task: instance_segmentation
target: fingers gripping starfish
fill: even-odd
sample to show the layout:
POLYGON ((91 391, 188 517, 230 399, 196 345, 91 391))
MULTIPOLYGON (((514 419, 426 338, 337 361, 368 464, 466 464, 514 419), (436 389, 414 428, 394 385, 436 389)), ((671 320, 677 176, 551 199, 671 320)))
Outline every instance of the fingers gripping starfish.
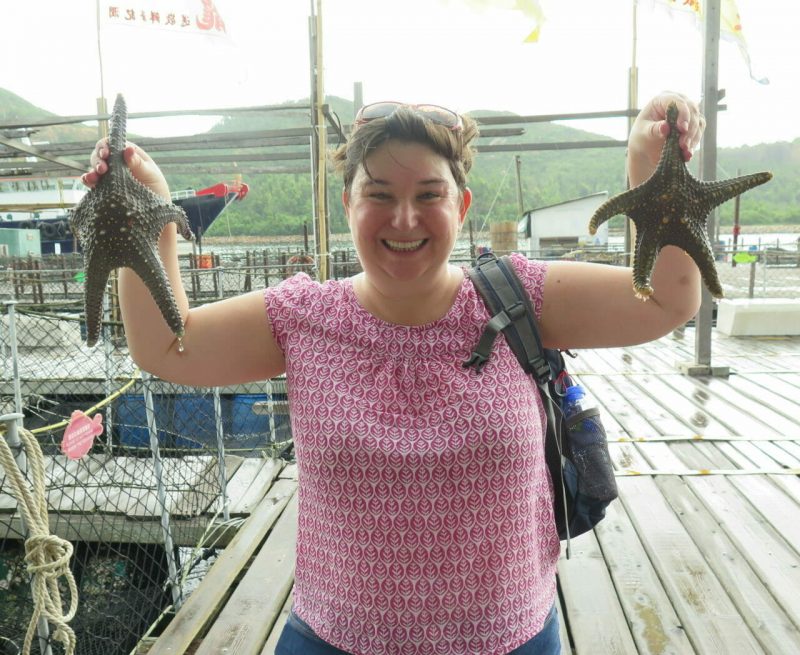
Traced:
POLYGON ((171 330, 180 339, 184 333, 184 325, 164 268, 158 253, 158 240, 163 228, 170 222, 176 223, 181 234, 188 240, 194 239, 184 210, 157 195, 134 178, 124 161, 123 154, 126 143, 126 106, 122 95, 117 95, 110 121, 108 171, 76 207, 70 220, 73 231, 77 234, 84 251, 85 285, 85 312, 87 328, 87 343, 90 347, 97 342, 101 331, 103 294, 111 271, 121 267, 129 267, 141 278, 149 290, 171 330))
POLYGON ((704 282, 713 296, 719 298, 723 296, 708 235, 706 223, 708 215, 715 207, 740 194, 771 179, 772 173, 762 172, 719 181, 701 181, 692 176, 685 164, 678 140, 677 120, 678 112, 676 103, 671 103, 666 111, 670 131, 663 148, 660 160, 653 175, 641 185, 613 197, 600 206, 590 220, 589 231, 593 236, 600 224, 618 214, 624 213, 634 222, 636 229, 633 269, 633 285, 636 296, 645 300, 652 294, 651 276, 657 255, 664 245, 674 245, 684 250, 697 264, 704 282))

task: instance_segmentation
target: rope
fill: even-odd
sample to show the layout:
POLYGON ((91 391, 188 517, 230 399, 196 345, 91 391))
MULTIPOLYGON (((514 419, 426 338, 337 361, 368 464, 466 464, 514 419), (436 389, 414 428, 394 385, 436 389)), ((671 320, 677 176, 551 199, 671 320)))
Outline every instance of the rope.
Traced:
POLYGON ((23 646, 23 655, 30 655, 31 645, 41 616, 54 626, 53 639, 64 644, 66 655, 73 655, 77 643, 73 630, 66 624, 76 615, 78 600, 78 590, 73 576, 69 568, 69 561, 73 551, 71 543, 49 533, 49 529, 44 472, 44 460, 41 449, 36 439, 30 431, 20 428, 19 435, 27 453, 33 485, 32 491, 23 476, 5 439, 0 439, 0 462, 11 485, 11 489, 17 500, 28 534, 25 544, 27 571, 32 577, 34 609, 23 646), (64 614, 58 583, 59 576, 66 579, 70 593, 70 606, 68 612, 64 614))
MULTIPOLYGON (((140 370, 136 369, 132 377, 121 387, 109 396, 105 397, 93 406, 85 410, 83 413, 88 415, 108 405, 130 388, 141 376, 140 370)), ((57 423, 31 430, 32 434, 48 433, 64 427, 68 425, 70 421, 68 418, 57 423)))

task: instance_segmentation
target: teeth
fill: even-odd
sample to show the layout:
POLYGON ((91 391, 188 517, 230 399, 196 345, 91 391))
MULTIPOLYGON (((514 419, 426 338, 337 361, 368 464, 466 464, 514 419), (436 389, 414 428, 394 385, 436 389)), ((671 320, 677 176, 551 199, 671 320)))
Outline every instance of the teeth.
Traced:
POLYGON ((388 240, 384 240, 384 242, 390 249, 400 251, 410 251, 415 250, 422 246, 425 241, 425 239, 414 241, 410 241, 401 242, 388 240))

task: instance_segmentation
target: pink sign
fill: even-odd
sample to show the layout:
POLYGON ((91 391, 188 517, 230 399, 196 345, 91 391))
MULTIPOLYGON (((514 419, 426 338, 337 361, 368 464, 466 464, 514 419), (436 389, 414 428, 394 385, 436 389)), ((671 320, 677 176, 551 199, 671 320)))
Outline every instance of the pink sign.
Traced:
POLYGON ((102 414, 95 414, 92 419, 79 410, 74 410, 71 416, 69 424, 65 431, 61 446, 62 452, 70 459, 80 459, 88 453, 93 444, 94 438, 103 433, 102 414))

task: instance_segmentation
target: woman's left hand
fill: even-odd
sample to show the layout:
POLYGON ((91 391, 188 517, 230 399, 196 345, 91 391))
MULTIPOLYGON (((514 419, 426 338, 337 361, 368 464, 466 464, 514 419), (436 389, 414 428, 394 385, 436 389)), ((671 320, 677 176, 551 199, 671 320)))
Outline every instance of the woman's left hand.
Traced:
POLYGON ((697 103, 683 94, 665 91, 655 97, 646 104, 640 112, 633 125, 629 137, 629 156, 641 158, 653 168, 657 165, 665 139, 669 133, 669 126, 666 120, 666 112, 670 102, 675 102, 678 109, 677 127, 679 132, 679 142, 685 161, 690 161, 693 152, 700 143, 706 123, 697 103))

